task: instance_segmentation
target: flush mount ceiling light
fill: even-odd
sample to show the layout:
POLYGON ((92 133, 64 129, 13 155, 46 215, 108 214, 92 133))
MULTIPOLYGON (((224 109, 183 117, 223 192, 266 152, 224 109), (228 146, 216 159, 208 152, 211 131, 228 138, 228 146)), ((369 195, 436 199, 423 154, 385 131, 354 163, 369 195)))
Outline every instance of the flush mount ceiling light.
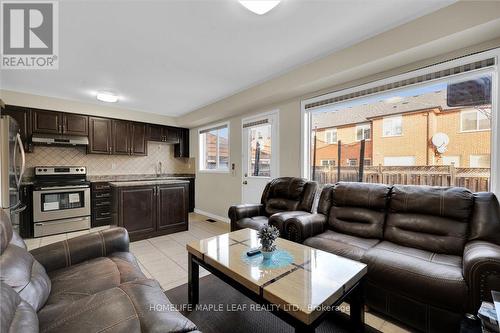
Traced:
POLYGON ((239 1, 244 7, 258 15, 262 15, 268 12, 278 5, 279 4, 281 0, 239 0, 239 1))
POLYGON ((118 101, 119 97, 117 95, 110 92, 104 91, 99 91, 101 92, 97 92, 96 99, 97 97, 97 100, 110 103, 114 103, 118 101))

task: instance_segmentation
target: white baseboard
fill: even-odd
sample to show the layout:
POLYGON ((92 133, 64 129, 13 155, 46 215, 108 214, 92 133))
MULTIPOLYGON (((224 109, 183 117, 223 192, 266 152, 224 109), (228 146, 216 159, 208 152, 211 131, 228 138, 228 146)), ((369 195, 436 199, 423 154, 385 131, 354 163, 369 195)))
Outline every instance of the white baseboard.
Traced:
POLYGON ((229 218, 220 216, 195 208, 194 211, 195 213, 207 216, 208 217, 227 223, 230 223, 230 219, 229 218))

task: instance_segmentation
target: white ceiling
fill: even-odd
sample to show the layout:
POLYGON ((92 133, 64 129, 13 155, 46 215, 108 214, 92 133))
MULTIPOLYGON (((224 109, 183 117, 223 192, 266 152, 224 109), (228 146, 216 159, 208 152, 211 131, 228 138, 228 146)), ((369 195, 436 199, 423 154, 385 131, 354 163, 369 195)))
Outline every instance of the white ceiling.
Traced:
POLYGON ((316 0, 285 0, 266 15, 258 16, 245 9, 235 0, 103 1, 80 1, 60 0, 60 57, 59 70, 2 70, 1 75, 3 89, 100 104, 95 98, 95 90, 106 90, 115 92, 121 96, 120 102, 108 105, 170 116, 179 116, 224 98, 311 61, 451 4, 454 0, 316 0))

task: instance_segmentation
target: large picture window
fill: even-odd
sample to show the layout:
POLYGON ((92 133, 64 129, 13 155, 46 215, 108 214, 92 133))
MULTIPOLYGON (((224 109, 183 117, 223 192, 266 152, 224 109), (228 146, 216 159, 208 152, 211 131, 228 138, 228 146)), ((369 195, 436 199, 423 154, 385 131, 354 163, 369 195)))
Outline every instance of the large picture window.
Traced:
POLYGON ((304 171, 304 176, 323 184, 341 181, 357 181, 392 184, 444 186, 462 186, 474 191, 491 191, 492 135, 493 106, 496 95, 491 91, 496 85, 494 61, 479 61, 472 64, 446 68, 443 63, 440 72, 433 72, 429 69, 419 71, 423 75, 411 77, 412 73, 403 74, 401 81, 386 79, 378 87, 376 82, 364 86, 313 98, 304 102, 304 171), (336 141, 331 138, 334 129, 336 141), (485 67, 475 68, 478 64, 485 67))
POLYGON ((199 170, 209 172, 229 172, 229 123, 224 123, 212 127, 199 130, 199 170))

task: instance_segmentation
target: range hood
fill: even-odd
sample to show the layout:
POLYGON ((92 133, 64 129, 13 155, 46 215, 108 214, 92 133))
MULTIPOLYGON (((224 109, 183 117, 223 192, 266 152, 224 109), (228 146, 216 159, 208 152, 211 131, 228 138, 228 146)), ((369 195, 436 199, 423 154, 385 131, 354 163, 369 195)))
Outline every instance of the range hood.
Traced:
POLYGON ((33 134, 32 139, 33 144, 38 145, 47 145, 70 146, 85 146, 89 144, 88 137, 82 136, 73 136, 55 135, 33 134))

